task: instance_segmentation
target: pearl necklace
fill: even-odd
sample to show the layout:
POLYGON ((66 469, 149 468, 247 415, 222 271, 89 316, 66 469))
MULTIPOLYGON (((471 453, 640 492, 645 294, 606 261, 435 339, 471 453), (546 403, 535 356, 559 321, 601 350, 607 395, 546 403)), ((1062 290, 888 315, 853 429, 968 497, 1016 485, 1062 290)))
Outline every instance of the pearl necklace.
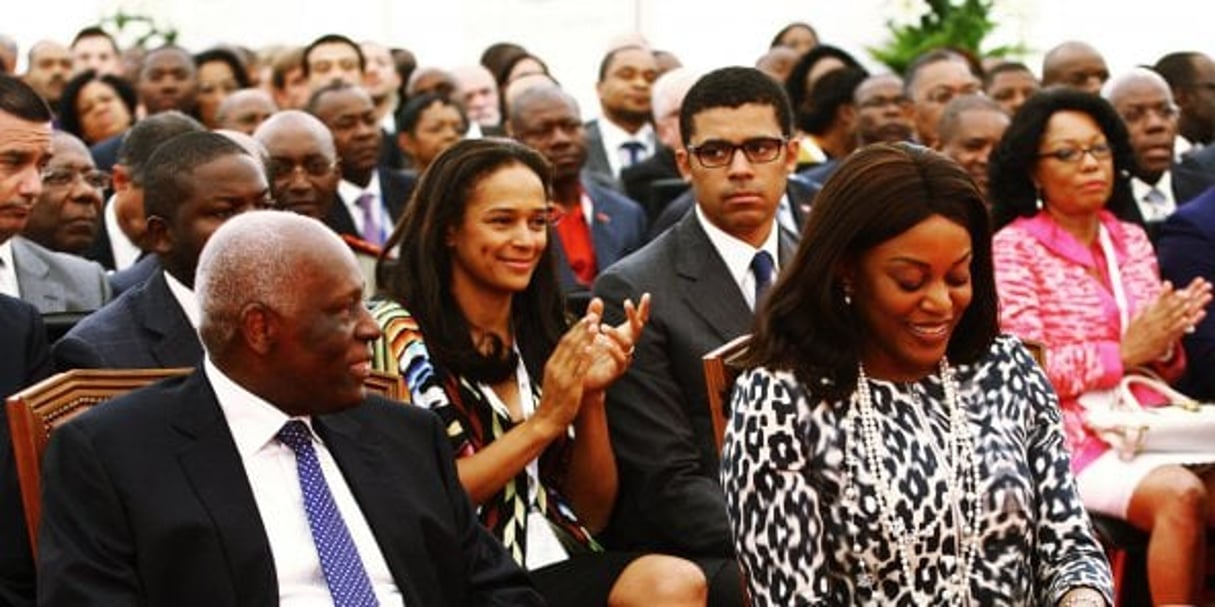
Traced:
MULTIPOLYGON (((862 557, 863 550, 857 538, 862 525, 868 519, 861 506, 859 491, 853 482, 853 470, 858 478, 866 467, 874 484, 879 518, 894 541, 903 579, 917 604, 938 604, 937 596, 926 596, 916 589, 912 553, 918 537, 931 537, 938 528, 943 541, 948 536, 943 517, 937 517, 924 529, 914 508, 912 529, 907 529, 897 512, 897 492, 888 480, 882 463, 887 456, 874 409, 867 376, 863 364, 858 366, 857 386, 845 426, 860 433, 864 462, 858 461, 851 448, 845 448, 844 497, 854 508, 854 521, 848 526, 853 542, 851 547, 859 562, 858 587, 869 588, 877 583, 862 557)), ((946 360, 941 360, 939 374, 950 424, 945 439, 948 456, 939 449, 929 430, 926 439, 945 472, 947 499, 953 509, 953 527, 956 558, 943 560, 943 577, 948 580, 941 600, 950 605, 968 605, 971 601, 969 582, 979 543, 977 524, 979 518, 978 465, 974 450, 974 441, 964 409, 960 406, 952 372, 946 360), (969 522, 963 515, 962 508, 969 504, 969 522)), ((917 432, 927 426, 921 417, 923 407, 918 398, 912 413, 916 416, 917 432)))

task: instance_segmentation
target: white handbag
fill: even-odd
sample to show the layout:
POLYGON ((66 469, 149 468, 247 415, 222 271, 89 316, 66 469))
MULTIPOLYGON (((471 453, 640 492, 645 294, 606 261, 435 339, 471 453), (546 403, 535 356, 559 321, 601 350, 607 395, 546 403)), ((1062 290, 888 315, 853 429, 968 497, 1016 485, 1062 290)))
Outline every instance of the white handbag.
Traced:
POLYGON ((1085 409, 1084 423, 1128 461, 1141 452, 1196 453, 1215 453, 1215 405, 1201 403, 1175 390, 1162 380, 1144 375, 1132 373, 1124 376, 1115 389, 1105 391, 1085 393, 1078 400, 1085 409), (1136 384, 1158 393, 1167 399, 1167 405, 1144 407, 1130 389, 1136 384))

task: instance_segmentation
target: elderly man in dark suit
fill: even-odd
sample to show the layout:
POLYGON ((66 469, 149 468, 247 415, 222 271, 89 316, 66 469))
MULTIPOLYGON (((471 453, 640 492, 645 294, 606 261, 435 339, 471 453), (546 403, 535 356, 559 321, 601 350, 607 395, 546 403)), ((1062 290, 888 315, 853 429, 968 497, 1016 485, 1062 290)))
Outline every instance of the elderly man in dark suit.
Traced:
POLYGON ((238 217, 218 230, 202 254, 196 279, 201 315, 199 332, 208 354, 202 366, 188 377, 163 382, 106 403, 62 427, 52 436, 44 464, 44 507, 39 546, 40 603, 51 605, 270 605, 295 601, 344 605, 539 605, 542 601, 503 547, 478 523, 458 478, 441 422, 430 412, 363 394, 362 385, 370 370, 368 345, 380 332, 362 304, 362 278, 352 254, 338 237, 314 219, 267 210, 238 217))
POLYGON ((1143 225, 1155 243, 1160 224, 1175 211, 1215 183, 1215 175, 1196 169, 1188 163, 1176 163, 1174 152, 1178 131, 1178 110, 1167 81, 1149 68, 1135 68, 1108 81, 1103 91, 1104 96, 1118 112, 1126 125, 1135 158, 1130 185, 1135 202, 1132 219, 1143 225))
POLYGON ((681 172, 690 179, 697 204, 672 229, 599 275, 593 290, 610 308, 649 291, 653 299, 650 323, 635 348, 635 360, 629 371, 609 389, 607 413, 619 472, 620 495, 604 540, 622 548, 653 550, 698 559, 711 582, 714 601, 739 599, 733 545, 718 473, 719 461, 712 429, 701 355, 748 331, 756 305, 795 248, 795 240, 778 227, 776 216, 789 173, 797 165, 798 143, 792 139, 792 113, 782 87, 753 68, 724 68, 705 75, 690 89, 682 105, 680 121, 684 147, 676 152, 681 172))
POLYGON ((207 132, 193 132, 180 135, 158 147, 146 164, 144 184, 149 234, 163 269, 78 324, 52 347, 56 368, 144 368, 194 366, 202 359, 202 349, 194 330, 198 315, 193 288, 194 272, 200 251, 212 233, 229 217, 269 203, 269 192, 263 167, 239 145, 223 135, 207 132))
POLYGON ((510 108, 507 127, 513 137, 543 154, 553 166, 553 201, 563 216, 554 229, 559 278, 566 293, 587 292, 599 271, 640 247, 645 233, 645 215, 640 206, 584 172, 587 156, 587 142, 577 103, 568 93, 554 85, 536 87, 520 94, 510 108))

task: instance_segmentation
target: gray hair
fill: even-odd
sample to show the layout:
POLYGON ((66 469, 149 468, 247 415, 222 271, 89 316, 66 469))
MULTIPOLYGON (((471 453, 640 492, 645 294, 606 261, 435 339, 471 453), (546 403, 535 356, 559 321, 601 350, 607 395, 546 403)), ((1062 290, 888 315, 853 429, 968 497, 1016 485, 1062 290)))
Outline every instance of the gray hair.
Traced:
POLYGON ((293 213, 275 210, 257 210, 243 213, 227 221, 211 236, 200 255, 194 282, 194 287, 201 314, 199 329, 200 338, 209 353, 222 353, 238 333, 242 310, 251 303, 259 303, 276 310, 289 310, 298 299, 297 288, 299 263, 313 251, 334 247, 350 258, 351 266, 356 263, 350 250, 335 233, 319 221, 293 213))

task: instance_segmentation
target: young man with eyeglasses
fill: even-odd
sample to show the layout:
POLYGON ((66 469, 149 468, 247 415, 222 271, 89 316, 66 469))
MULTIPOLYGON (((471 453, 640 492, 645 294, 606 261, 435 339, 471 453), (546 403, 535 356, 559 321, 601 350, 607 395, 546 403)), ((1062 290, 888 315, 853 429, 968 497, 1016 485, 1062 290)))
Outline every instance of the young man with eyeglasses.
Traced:
MULTIPOLYGON (((795 247, 795 238, 777 225, 777 209, 798 156, 798 144, 791 140, 792 114, 784 89, 758 70, 731 66, 704 75, 688 92, 681 107, 680 124, 683 147, 675 153, 681 173, 690 181, 696 204, 676 225, 637 252, 602 272, 593 289, 609 309, 649 291, 654 301, 649 325, 636 345, 633 366, 609 389, 607 410, 619 475, 619 498, 604 541, 616 548, 660 551, 697 560, 710 582, 710 604, 732 604, 741 600, 731 535, 718 474, 719 461, 711 422, 701 356, 749 330, 756 306, 795 247)), ((611 312, 607 312, 605 322, 621 322, 611 312)))
POLYGON ((1178 131, 1178 109, 1174 102, 1169 84, 1158 73, 1146 68, 1135 68, 1108 81, 1102 93, 1122 118, 1127 128, 1135 160, 1132 170, 1131 188, 1139 215, 1138 222, 1144 226, 1153 242, 1157 239, 1159 225, 1181 205, 1196 197, 1215 182, 1215 176, 1189 166, 1175 162, 1174 149, 1178 131))

